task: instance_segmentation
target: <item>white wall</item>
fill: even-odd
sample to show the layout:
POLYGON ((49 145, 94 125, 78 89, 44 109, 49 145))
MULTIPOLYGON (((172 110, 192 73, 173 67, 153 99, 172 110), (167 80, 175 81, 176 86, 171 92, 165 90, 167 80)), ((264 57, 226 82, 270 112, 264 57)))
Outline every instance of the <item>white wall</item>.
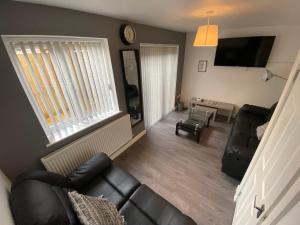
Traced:
POLYGON ((300 203, 300 201, 298 201, 298 203, 290 209, 278 223, 278 225, 289 225, 298 224, 299 222, 300 203))
MULTIPOLYGON (((182 100, 187 104, 192 97, 198 97, 227 102, 232 103, 239 107, 246 103, 268 107, 270 107, 279 97, 286 82, 275 77, 267 82, 262 82, 261 77, 266 70, 262 68, 223 67, 214 67, 215 47, 201 48, 192 47, 195 33, 187 33, 186 43, 184 69, 182 85, 182 100), (207 72, 198 72, 198 60, 208 60, 207 72)), ((267 67, 275 74, 288 77, 291 68, 296 56, 297 51, 300 47, 300 26, 279 26, 275 27, 258 27, 239 29, 233 29, 223 30, 220 27, 220 38, 233 37, 275 35, 276 37, 267 67)))
POLYGON ((14 225, 14 221, 12 215, 9 204, 9 193, 10 195, 11 184, 7 177, 5 176, 1 170, 0 171, 0 212, 1 224, 10 225, 14 225))

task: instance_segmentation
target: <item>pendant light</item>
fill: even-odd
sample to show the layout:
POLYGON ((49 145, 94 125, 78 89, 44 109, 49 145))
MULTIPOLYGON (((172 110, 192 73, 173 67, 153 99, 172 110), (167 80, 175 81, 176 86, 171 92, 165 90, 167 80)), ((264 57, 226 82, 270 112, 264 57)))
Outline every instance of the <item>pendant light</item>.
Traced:
MULTIPOLYGON (((208 15, 208 21, 207 25, 200 26, 198 27, 196 35, 193 46, 196 47, 206 47, 217 46, 218 44, 218 25, 214 25, 210 24, 210 18, 208 15)), ((206 13, 210 14, 214 12, 213 11, 209 11, 206 13)))

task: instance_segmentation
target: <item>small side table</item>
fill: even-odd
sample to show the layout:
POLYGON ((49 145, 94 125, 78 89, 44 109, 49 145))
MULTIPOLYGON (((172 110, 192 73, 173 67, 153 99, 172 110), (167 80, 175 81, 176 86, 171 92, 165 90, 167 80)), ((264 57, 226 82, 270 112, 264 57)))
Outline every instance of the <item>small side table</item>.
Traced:
MULTIPOLYGON (((218 110, 222 110, 227 112, 228 119, 227 120, 228 124, 231 120, 231 118, 233 114, 234 109, 234 105, 230 103, 221 102, 212 100, 198 98, 194 97, 192 99, 190 103, 191 105, 195 105, 207 107, 212 108, 218 110)), ((217 112, 216 110, 215 115, 217 112)))
POLYGON ((200 139, 200 136, 201 132, 206 125, 205 126, 205 122, 201 121, 194 120, 190 119, 189 119, 185 121, 184 122, 180 121, 176 123, 176 130, 175 134, 178 135, 179 135, 179 130, 182 130, 187 132, 191 134, 195 137, 197 143, 199 143, 200 139))

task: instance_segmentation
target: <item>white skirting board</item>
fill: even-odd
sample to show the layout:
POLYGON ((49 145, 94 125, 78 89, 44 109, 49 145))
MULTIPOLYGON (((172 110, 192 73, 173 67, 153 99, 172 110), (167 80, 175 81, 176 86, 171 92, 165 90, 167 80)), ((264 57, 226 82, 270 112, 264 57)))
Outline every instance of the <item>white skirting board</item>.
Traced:
POLYGON ((145 135, 146 135, 146 130, 144 130, 141 132, 132 139, 126 144, 120 148, 120 149, 113 153, 110 157, 112 159, 114 159, 129 148, 131 146, 135 143, 145 135))

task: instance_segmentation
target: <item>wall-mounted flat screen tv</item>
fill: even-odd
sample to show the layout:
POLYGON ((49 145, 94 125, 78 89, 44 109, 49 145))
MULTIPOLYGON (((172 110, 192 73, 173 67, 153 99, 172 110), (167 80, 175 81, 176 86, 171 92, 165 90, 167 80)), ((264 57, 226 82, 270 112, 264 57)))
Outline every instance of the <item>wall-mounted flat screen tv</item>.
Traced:
POLYGON ((228 66, 251 67, 265 67, 268 61, 269 56, 276 36, 257 36, 255 37, 251 37, 229 38, 219 39, 215 57, 214 66, 228 66))

